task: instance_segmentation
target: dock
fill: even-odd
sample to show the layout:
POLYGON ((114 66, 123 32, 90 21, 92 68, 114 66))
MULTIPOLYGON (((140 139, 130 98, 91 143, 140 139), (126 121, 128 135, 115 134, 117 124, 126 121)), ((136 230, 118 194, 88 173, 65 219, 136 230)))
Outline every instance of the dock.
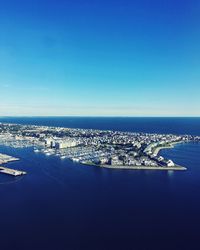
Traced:
POLYGON ((20 170, 11 169, 6 167, 0 166, 0 173, 6 174, 14 176, 19 176, 27 174, 26 173, 25 171, 18 171, 20 170))

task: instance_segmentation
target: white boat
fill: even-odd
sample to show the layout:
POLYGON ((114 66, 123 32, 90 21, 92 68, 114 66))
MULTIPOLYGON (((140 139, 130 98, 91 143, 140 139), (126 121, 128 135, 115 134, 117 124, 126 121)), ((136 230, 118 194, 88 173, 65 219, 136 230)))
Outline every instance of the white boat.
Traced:
POLYGON ((77 158, 73 158, 71 159, 75 162, 79 162, 79 159, 77 158))
POLYGON ((65 159, 67 157, 65 156, 61 156, 61 159, 65 159))
POLYGON ((52 153, 51 152, 47 152, 47 153, 44 154, 48 156, 52 155, 52 153))

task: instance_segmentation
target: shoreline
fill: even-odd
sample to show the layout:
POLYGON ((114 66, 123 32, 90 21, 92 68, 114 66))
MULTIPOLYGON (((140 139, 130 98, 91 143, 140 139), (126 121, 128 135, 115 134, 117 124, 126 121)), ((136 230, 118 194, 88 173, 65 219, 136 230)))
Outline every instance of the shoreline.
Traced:
POLYGON ((182 141, 177 141, 179 142, 173 142, 168 145, 156 147, 154 150, 153 154, 157 156, 162 149, 167 149, 174 148, 175 145, 183 143, 182 141))

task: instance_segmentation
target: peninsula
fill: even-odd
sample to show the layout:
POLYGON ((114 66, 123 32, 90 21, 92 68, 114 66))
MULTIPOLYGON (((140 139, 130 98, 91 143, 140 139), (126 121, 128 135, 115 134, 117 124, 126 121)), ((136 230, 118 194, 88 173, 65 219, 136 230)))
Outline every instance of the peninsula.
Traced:
POLYGON ((156 134, 124 132, 107 130, 82 129, 28 125, 12 124, 0 123, 0 144, 1 144, 13 147, 33 147, 35 153, 42 153, 48 156, 56 156, 62 159, 70 159, 75 162, 83 164, 115 169, 133 169, 156 170, 186 170, 186 167, 180 166, 172 161, 171 159, 166 159, 159 154, 160 149, 169 148, 178 143, 186 143, 190 141, 199 142, 200 140, 200 136, 166 134, 156 134))

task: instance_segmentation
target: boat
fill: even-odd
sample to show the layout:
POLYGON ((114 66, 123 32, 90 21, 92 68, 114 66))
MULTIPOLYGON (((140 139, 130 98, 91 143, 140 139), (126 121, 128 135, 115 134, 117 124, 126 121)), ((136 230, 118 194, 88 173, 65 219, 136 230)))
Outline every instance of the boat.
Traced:
POLYGON ((79 162, 80 160, 77 158, 73 158, 71 159, 75 162, 79 162))
POLYGON ((48 152, 44 154, 47 156, 49 156, 53 154, 49 152, 48 152))
POLYGON ((61 159, 65 159, 67 157, 63 155, 62 157, 61 155, 61 159))

